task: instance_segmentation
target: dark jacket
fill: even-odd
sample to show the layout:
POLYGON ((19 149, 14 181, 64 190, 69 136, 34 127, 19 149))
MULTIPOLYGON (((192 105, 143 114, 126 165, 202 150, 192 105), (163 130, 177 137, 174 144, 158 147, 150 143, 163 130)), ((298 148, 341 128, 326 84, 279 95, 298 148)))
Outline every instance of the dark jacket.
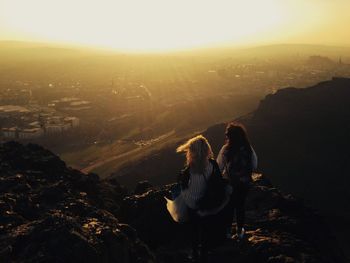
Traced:
POLYGON ((220 151, 218 158, 222 169, 225 175, 226 172, 226 177, 230 179, 230 183, 234 186, 236 186, 242 183, 249 184, 252 180, 252 173, 253 169, 252 164, 252 152, 251 148, 241 147, 230 159, 227 155, 227 147, 225 144, 220 151))

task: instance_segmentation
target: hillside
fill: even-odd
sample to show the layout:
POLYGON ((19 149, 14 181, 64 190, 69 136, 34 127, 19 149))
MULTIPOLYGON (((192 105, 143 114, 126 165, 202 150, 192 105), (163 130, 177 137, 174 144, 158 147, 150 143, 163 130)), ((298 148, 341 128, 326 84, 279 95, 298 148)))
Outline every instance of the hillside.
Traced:
MULTIPOLYGON (((274 185, 285 191, 304 199, 307 204, 320 210, 327 218, 337 236, 341 241, 344 251, 349 251, 350 245, 348 238, 350 231, 349 225, 350 219, 350 207, 348 202, 350 198, 348 173, 350 164, 350 156, 348 150, 350 146, 350 79, 334 78, 332 80, 323 82, 311 87, 303 89, 288 88, 280 90, 276 93, 265 98, 253 113, 238 119, 246 125, 252 142, 259 157, 259 169, 271 179, 274 185)), ((172 145, 114 173, 113 176, 130 188, 139 180, 149 179, 154 184, 172 183, 184 161, 184 157, 174 153, 181 140, 172 145)), ((214 154, 217 154, 224 140, 225 124, 218 124, 207 129, 203 133, 209 140, 213 148, 214 154)))
MULTIPOLYGON (((334 78, 329 81, 322 82, 312 87, 303 89, 289 88, 281 89, 274 94, 266 96, 255 111, 238 119, 246 125, 252 142, 259 156, 259 168, 271 178, 272 182, 285 191, 290 192, 304 198, 314 205, 324 210, 338 211, 342 214, 350 212, 350 208, 347 202, 350 197, 347 187, 350 183, 346 171, 349 171, 350 157, 348 150, 350 143, 349 137, 350 131, 350 79, 334 78)), ((120 181, 129 186, 135 185, 137 181, 147 179, 156 184, 168 183, 173 181, 185 159, 175 153, 176 146, 182 143, 179 141, 141 160, 114 173, 112 177, 118 177, 120 181)), ((225 124, 218 124, 207 129, 203 133, 209 140, 213 148, 214 154, 217 154, 225 139, 224 134, 225 124)))
POLYGON ((347 201, 350 197, 347 187, 349 180, 347 173, 349 169, 350 156, 347 149, 350 145, 349 135, 350 131, 350 79, 333 78, 333 80, 320 83, 307 89, 297 89, 289 88, 281 90, 275 94, 268 96, 262 101, 252 117, 245 120, 253 141, 260 155, 260 167, 264 172, 268 173, 275 184, 281 187, 318 204, 323 208, 341 209, 342 212, 350 213, 350 208, 347 201), (286 171, 281 177, 282 170, 286 171))
MULTIPOLYGON (((41 147, 33 144, 23 145, 13 142, 0 145, 1 174, 0 195, 0 213, 1 217, 0 238, 0 262, 149 262, 187 262, 188 242, 185 225, 175 224, 167 213, 163 196, 169 195, 169 185, 155 188, 145 184, 139 184, 138 194, 129 194, 114 180, 100 180, 96 174, 85 174, 67 167, 58 157, 41 147)), ((258 263, 273 262, 303 262, 308 263, 345 262, 343 255, 324 220, 312 210, 305 208, 301 202, 289 195, 285 195, 271 185, 264 176, 255 175, 254 184, 248 202, 248 213, 247 240, 239 244, 217 240, 210 255, 210 262, 254 262, 258 263)), ((217 228, 213 229, 213 234, 218 234, 222 230, 218 221, 217 228)))

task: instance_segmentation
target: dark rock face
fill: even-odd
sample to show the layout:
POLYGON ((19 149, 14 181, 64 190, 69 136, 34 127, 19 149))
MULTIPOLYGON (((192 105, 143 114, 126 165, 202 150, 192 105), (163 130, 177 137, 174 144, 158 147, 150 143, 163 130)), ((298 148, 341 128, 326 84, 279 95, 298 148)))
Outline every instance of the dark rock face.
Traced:
MULTIPOLYGON (((213 246, 209 262, 314 262, 345 262, 342 252, 338 248, 336 240, 320 216, 289 195, 284 195, 271 185, 267 179, 260 175, 255 175, 253 188, 251 188, 247 204, 247 240, 242 243, 223 242, 213 246)), ((141 195, 128 196, 125 200, 123 210, 123 218, 135 228, 143 240, 150 244, 156 255, 159 262, 186 262, 186 252, 189 248, 188 235, 189 229, 187 225, 174 224, 166 210, 164 196, 168 195, 171 184, 157 189, 153 189, 141 195)), ((220 228, 215 223, 215 218, 212 228, 220 228)))
MULTIPOLYGON (((166 209, 164 196, 168 196, 171 185, 155 188, 144 182, 139 184, 138 194, 128 195, 125 189, 114 179, 103 181, 95 174, 86 175, 69 168, 56 156, 37 145, 23 145, 13 142, 0 145, 0 262, 120 262, 124 263, 145 262, 175 263, 188 262, 187 255, 190 245, 189 233, 190 229, 188 224, 175 224, 166 209)), ((282 194, 263 176, 256 174, 247 205, 247 239, 243 242, 226 242, 221 238, 212 243, 209 262, 250 262, 263 263, 268 262, 345 263, 342 253, 338 249, 337 243, 320 216, 305 207, 302 203, 291 196, 282 194)), ((221 231, 220 218, 214 218, 213 223, 208 230, 220 237, 221 231)))
POLYGON ((276 94, 267 96, 261 103, 259 107, 252 116, 243 120, 246 125, 259 156, 259 167, 270 176, 275 185, 285 191, 291 192, 306 199, 314 206, 324 211, 330 211, 337 214, 350 215, 350 207, 348 203, 350 196, 348 189, 350 182, 349 177, 345 175, 350 168, 350 156, 348 150, 350 146, 349 136, 350 132, 350 79, 334 78, 333 80, 320 83, 312 87, 303 89, 288 88, 280 90, 276 94))
POLYGON ((184 240, 183 230, 181 226, 173 221, 166 209, 166 201, 164 196, 170 198, 170 184, 161 188, 154 188, 140 195, 132 195, 125 198, 122 206, 121 219, 126 222, 130 222, 135 227, 142 240, 152 247, 156 247, 160 244, 167 243, 171 243, 175 240, 177 241, 182 239, 182 243, 184 240))
POLYGON ((78 171, 67 168, 61 159, 37 145, 30 145, 24 146, 13 141, 0 146, 0 216, 1 220, 0 229, 0 262, 153 262, 153 257, 146 246, 139 240, 135 232, 130 226, 120 223, 111 212, 117 214, 126 191, 115 182, 100 182, 98 176, 93 174, 85 175, 78 171))

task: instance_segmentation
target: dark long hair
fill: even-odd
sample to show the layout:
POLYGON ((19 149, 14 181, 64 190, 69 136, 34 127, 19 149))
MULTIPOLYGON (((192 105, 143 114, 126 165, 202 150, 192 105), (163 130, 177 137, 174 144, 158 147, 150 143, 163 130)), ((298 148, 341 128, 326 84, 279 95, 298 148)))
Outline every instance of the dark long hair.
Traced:
POLYGON ((225 133, 226 137, 226 149, 225 153, 227 160, 232 160, 240 150, 242 147, 249 152, 250 156, 252 153, 251 144, 250 144, 245 127, 240 123, 236 122, 232 122, 227 125, 225 133))

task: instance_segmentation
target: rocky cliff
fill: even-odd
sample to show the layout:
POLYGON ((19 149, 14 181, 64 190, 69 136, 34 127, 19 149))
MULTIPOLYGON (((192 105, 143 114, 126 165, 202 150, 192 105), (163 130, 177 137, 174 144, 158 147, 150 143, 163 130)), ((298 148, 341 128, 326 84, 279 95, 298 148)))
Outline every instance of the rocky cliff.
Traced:
POLYGON ((342 78, 334 78, 329 81, 322 82, 312 87, 301 89, 289 88, 280 90, 275 94, 266 97, 252 116, 242 119, 246 125, 256 148, 260 156, 260 169, 267 173, 275 184, 283 190, 291 192, 306 199, 314 206, 324 211, 330 211, 335 214, 341 213, 350 215, 350 207, 347 201, 350 197, 348 187, 350 182, 347 172, 350 168, 350 156, 348 152, 350 145, 349 135, 350 131, 350 79, 342 78))
POLYGON ((50 152, 37 145, 30 144, 26 146, 13 142, 0 145, 0 262, 155 262, 152 255, 145 244, 139 240, 133 228, 120 222, 114 214, 118 214, 119 207, 124 196, 124 191, 119 185, 112 182, 101 182, 97 175, 92 174, 86 175, 66 167, 65 163, 50 152))
MULTIPOLYGON (((13 142, 0 145, 0 223, 0 262, 187 262, 186 254, 189 249, 188 234, 188 226, 176 224, 172 221, 166 210, 164 197, 169 194, 170 185, 155 188, 146 183, 141 183, 135 193, 130 194, 114 180, 100 180, 96 174, 83 174, 67 167, 57 156, 37 145, 30 144, 26 146, 13 142)), ((254 183, 248 200, 248 213, 247 240, 240 243, 217 239, 210 254, 210 262, 345 262, 334 238, 321 217, 290 195, 285 195, 271 185, 267 179, 260 175, 255 175, 254 183)), ((215 235, 221 232, 219 222, 211 230, 215 235)))

